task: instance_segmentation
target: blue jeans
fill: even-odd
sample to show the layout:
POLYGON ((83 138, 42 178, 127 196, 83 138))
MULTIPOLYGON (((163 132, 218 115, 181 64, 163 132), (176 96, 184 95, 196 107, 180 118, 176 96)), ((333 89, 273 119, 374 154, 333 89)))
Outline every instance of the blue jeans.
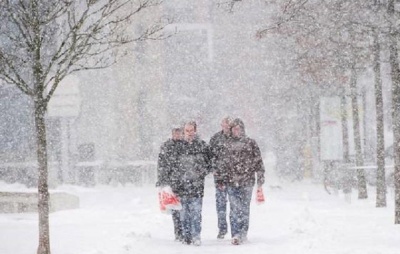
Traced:
POLYGON ((200 239, 201 230, 202 214, 201 216, 202 210, 202 197, 191 198, 185 197, 181 197, 182 208, 181 213, 181 220, 183 232, 183 237, 187 239, 196 239, 196 238, 200 239))
POLYGON ((224 234, 228 233, 227 232, 227 228, 228 228, 226 216, 227 214, 227 198, 228 190, 227 192, 227 187, 226 185, 223 189, 216 187, 215 190, 216 206, 218 221, 218 225, 219 233, 224 234))
POLYGON ((249 228, 250 206, 250 202, 251 200, 253 187, 233 187, 229 186, 228 191, 230 206, 230 217, 231 233, 232 237, 238 236, 239 237, 247 237, 247 233, 249 228))

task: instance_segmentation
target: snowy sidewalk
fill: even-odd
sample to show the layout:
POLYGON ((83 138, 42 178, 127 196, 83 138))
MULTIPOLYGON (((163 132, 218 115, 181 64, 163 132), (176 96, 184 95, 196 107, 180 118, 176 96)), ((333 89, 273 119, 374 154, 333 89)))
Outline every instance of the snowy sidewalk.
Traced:
MULTIPOLYGON (((285 184, 281 189, 272 189, 265 185, 266 203, 258 206, 252 201, 249 236, 249 242, 239 246, 231 246, 229 236, 224 240, 217 240, 217 221, 215 209, 214 192, 211 179, 207 179, 203 211, 202 247, 188 246, 174 241, 172 222, 170 215, 161 214, 158 208, 156 189, 151 186, 140 188, 131 186, 123 187, 100 186, 90 189, 72 186, 63 186, 60 190, 67 191, 80 197, 81 205, 80 209, 51 213, 51 246, 53 254, 159 254, 186 253, 217 254, 262 253, 275 254, 396 254, 400 252, 400 226, 393 224, 393 197, 389 192, 388 199, 389 206, 385 208, 375 209, 374 190, 369 188, 370 199, 366 200, 357 200, 354 192, 352 204, 347 204, 341 196, 328 195, 321 185, 306 183, 285 184)), ((37 246, 37 214, 0 214, 0 254, 34 254, 37 246)), ((21 188, 0 183, 0 190, 21 188)))

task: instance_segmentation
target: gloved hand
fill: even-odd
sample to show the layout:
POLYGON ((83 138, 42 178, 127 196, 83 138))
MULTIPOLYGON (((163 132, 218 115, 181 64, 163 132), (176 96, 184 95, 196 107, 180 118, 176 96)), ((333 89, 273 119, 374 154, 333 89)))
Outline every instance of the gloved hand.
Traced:
POLYGON ((256 200, 257 204, 261 204, 265 202, 265 199, 262 186, 258 186, 256 193, 256 200))

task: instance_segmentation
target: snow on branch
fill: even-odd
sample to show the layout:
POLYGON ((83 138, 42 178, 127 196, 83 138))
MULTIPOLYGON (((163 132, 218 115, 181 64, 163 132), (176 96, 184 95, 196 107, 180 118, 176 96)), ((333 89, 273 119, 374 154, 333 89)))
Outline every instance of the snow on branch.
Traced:
POLYGON ((157 8, 161 5, 162 0, 50 0, 46 1, 36 0, 5 0, 0 2, 0 60, 0 78, 8 83, 14 84, 29 96, 39 92, 49 91, 43 98, 48 102, 62 79, 71 73, 84 70, 105 68, 115 63, 118 55, 118 49, 130 43, 148 40, 160 40, 169 36, 163 33, 164 27, 169 23, 168 19, 162 20, 161 10, 157 8))

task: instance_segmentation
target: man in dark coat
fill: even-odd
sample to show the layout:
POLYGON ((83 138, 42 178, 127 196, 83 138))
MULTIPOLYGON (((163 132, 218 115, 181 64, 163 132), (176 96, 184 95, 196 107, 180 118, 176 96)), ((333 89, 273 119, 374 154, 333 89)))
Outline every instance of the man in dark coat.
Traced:
POLYGON ((181 218, 183 229, 184 243, 187 244, 201 245, 201 240, 202 204, 203 201, 205 176, 210 172, 211 168, 209 148, 205 141, 199 139, 196 134, 197 130, 196 122, 190 122, 185 124, 184 131, 184 139, 181 152, 179 157, 181 170, 180 173, 180 181, 181 190, 179 194, 181 198, 182 207, 181 218))
MULTIPOLYGON (((181 151, 182 141, 182 128, 172 128, 172 137, 162 144, 158 158, 157 176, 158 180, 157 181, 156 186, 161 187, 166 186, 170 186, 172 190, 175 194, 179 196, 180 189, 179 184, 180 171, 179 164, 179 152, 181 151)), ((175 239, 177 241, 183 240, 181 217, 180 211, 176 210, 172 210, 172 215, 174 227, 175 239)))
POLYGON ((260 150, 255 140, 252 139, 246 136, 244 122, 238 118, 232 121, 231 128, 232 137, 228 146, 229 159, 226 165, 228 168, 228 193, 230 205, 230 221, 232 240, 232 244, 237 245, 247 240, 247 234, 249 227, 250 204, 253 188, 257 181, 257 188, 261 188, 265 181, 264 174, 265 171, 260 150))
POLYGON ((224 166, 225 160, 229 159, 227 155, 227 145, 231 135, 230 132, 230 125, 231 119, 228 117, 224 117, 221 122, 221 126, 222 130, 213 135, 210 140, 210 145, 212 169, 214 178, 215 188, 216 207, 218 220, 218 227, 219 231, 217 237, 219 239, 223 239, 227 233, 228 229, 227 221, 226 217, 227 211, 227 173, 224 166))

